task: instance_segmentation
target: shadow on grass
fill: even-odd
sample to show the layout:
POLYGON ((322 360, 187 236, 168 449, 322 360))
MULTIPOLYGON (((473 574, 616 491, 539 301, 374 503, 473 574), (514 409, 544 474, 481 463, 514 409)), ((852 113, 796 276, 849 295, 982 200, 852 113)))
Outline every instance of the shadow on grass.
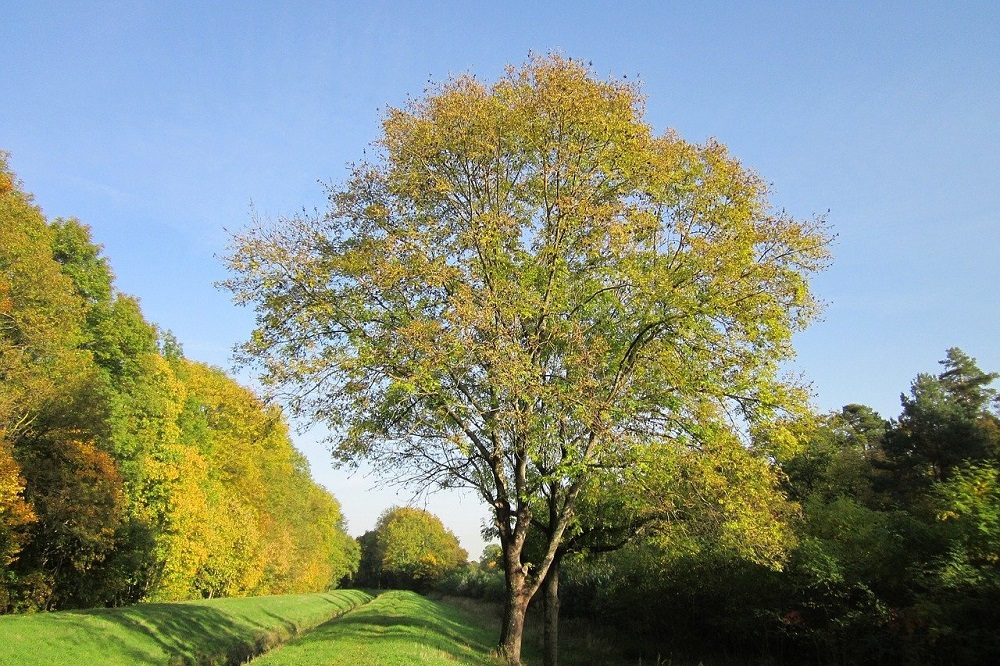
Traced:
POLYGON ((0 623, 0 666, 24 666, 59 663, 115 665, 150 664, 223 666, 241 664, 282 642, 370 599, 369 595, 356 591, 341 591, 333 594, 217 600, 209 602, 155 603, 115 609, 96 609, 4 618, 0 623))
MULTIPOLYGON (((87 611, 86 614, 98 615, 107 622, 121 627, 126 631, 112 634, 125 637, 118 640, 118 650, 125 659, 134 659, 133 663, 165 663, 173 665, 222 665, 242 663, 279 641, 280 629, 243 618, 239 621, 216 610, 199 604, 147 604, 134 611, 87 611), (145 637, 145 641, 135 640, 140 636, 145 637)), ((287 635, 293 635, 298 631, 294 624, 278 616, 273 616, 281 621, 281 629, 289 629, 287 635)))

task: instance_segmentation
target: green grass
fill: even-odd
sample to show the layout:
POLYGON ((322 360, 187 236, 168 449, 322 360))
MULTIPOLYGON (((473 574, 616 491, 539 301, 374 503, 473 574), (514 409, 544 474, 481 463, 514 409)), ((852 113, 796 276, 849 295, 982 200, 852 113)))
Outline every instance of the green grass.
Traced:
POLYGON ((118 609, 99 609, 0 617, 0 666, 23 666, 63 664, 105 666, 146 664, 183 665, 204 665, 239 664, 289 638, 323 623, 371 599, 370 595, 355 589, 327 593, 137 605, 118 609))
MULTIPOLYGON (((101 609, 0 617, 0 666, 71 664, 75 666, 164 664, 169 666, 242 664, 256 655, 251 666, 338 666, 471 665, 496 666, 502 662, 493 657, 501 621, 498 605, 465 599, 431 600, 410 592, 389 591, 369 602, 371 595, 353 589, 329 593, 139 605, 120 609, 101 609)), ((657 654, 655 650, 637 650, 632 638, 583 620, 565 620, 561 625, 560 663, 566 666, 692 666, 700 661, 657 654)), ((541 618, 532 613, 525 633, 523 659, 527 666, 541 665, 541 618)))
POLYGON ((253 662, 253 666, 406 666, 413 664, 452 666, 457 664, 493 666, 501 663, 490 655, 497 642, 499 623, 491 613, 484 613, 475 608, 436 602, 411 592, 393 591, 384 593, 371 602, 334 621, 328 622, 306 635, 266 654, 253 662))

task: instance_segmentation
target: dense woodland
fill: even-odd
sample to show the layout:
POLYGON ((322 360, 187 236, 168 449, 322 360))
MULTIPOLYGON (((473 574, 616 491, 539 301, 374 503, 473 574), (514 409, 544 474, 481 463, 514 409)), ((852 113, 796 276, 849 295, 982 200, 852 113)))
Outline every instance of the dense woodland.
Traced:
POLYGON ((998 375, 984 372, 961 350, 951 349, 939 374, 920 374, 902 397, 902 412, 890 421, 865 406, 851 405, 803 426, 801 446, 776 463, 785 479, 785 490, 799 508, 789 523, 794 540, 781 567, 767 568, 742 561, 708 543, 698 543, 667 529, 653 539, 608 555, 579 558, 568 571, 566 611, 594 615, 654 635, 725 647, 733 654, 759 655, 792 663, 807 659, 825 663, 996 663, 1000 650, 1000 510, 1000 429, 995 391, 989 385, 998 375))
POLYGON ((0 612, 120 605, 139 601, 314 591, 330 588, 357 569, 358 545, 346 535, 338 501, 311 479, 305 458, 293 448, 281 411, 264 403, 220 370, 185 358, 175 338, 145 321, 137 300, 115 289, 112 269, 85 225, 74 219, 47 221, 0 154, 0 612))

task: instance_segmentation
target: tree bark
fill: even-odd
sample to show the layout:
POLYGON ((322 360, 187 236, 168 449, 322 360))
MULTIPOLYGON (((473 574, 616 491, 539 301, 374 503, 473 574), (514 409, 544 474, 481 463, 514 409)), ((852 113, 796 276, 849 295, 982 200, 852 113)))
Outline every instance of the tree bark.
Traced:
POLYGON ((501 631, 499 641, 499 646, 503 646, 506 642, 509 629, 509 622, 511 605, 508 601, 514 597, 513 584, 511 580, 511 576, 505 565, 504 569, 505 581, 505 594, 502 609, 501 631))
MULTIPOLYGON (((521 662, 522 640, 527 611, 530 600, 539 588, 540 582, 528 573, 528 567, 521 563, 521 555, 524 545, 523 533, 516 538, 506 541, 502 534, 501 545, 504 550, 505 574, 507 585, 507 595, 504 603, 503 622, 498 652, 509 666, 520 666, 521 662)), ((525 516, 523 525, 529 520, 525 516)))
POLYGON ((501 640, 498 651, 500 656, 510 666, 520 666, 523 632, 528 604, 530 598, 525 594, 523 589, 507 597, 504 612, 504 624, 501 631, 501 640))
POLYGON ((543 600, 544 604, 543 661, 543 666, 557 666, 558 660, 558 631, 560 607, 558 592, 560 565, 561 557, 557 557, 552 563, 543 582, 543 600))

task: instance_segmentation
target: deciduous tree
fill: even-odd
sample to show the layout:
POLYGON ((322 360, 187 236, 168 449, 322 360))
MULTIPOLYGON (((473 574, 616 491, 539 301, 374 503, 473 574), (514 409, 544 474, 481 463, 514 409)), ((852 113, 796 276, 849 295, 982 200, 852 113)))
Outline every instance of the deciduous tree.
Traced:
POLYGON ((693 145, 671 132, 656 136, 643 119, 643 104, 635 85, 597 79, 587 65, 559 56, 535 57, 488 87, 470 75, 452 78, 400 109, 387 110, 377 159, 357 165, 346 183, 331 188, 328 212, 256 224, 235 238, 228 261, 235 301, 257 308, 257 327, 242 353, 294 412, 331 425, 337 459, 350 462, 365 456, 413 483, 472 487, 490 508, 504 554, 507 595, 500 650, 511 664, 519 663, 525 611, 556 556, 587 480, 605 462, 632 448, 667 440, 696 450, 728 420, 737 429, 799 402, 802 396, 779 377, 779 364, 791 355, 790 339, 816 312, 807 277, 827 261, 827 238, 821 221, 800 221, 770 208, 766 183, 714 141, 693 145), (539 557, 528 561, 523 554, 537 501, 546 492, 553 494, 556 510, 539 557))
POLYGON ((438 517, 425 510, 411 507, 395 507, 384 512, 380 517, 373 531, 365 534, 360 540, 365 574, 372 579, 364 581, 364 584, 422 590, 427 589, 446 575, 466 563, 467 552, 461 548, 457 537, 445 527, 438 517))

